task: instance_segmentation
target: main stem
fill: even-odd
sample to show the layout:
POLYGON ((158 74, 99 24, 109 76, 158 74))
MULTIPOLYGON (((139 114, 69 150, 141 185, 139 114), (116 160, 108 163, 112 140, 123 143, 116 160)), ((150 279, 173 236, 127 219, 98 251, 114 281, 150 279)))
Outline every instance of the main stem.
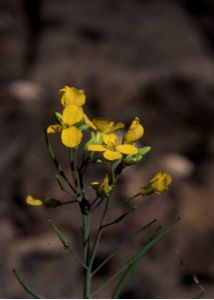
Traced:
POLYGON ((82 209, 83 223, 83 237, 84 257, 84 265, 88 267, 84 269, 84 284, 83 297, 84 299, 88 299, 91 298, 91 268, 89 268, 89 255, 90 255, 89 250, 89 246, 90 226, 90 221, 89 210, 88 206, 84 206, 82 209))
MULTIPOLYGON (((84 270, 84 282, 83 297, 84 299, 88 299, 92 298, 91 291, 92 271, 93 265, 99 243, 102 235, 103 229, 103 225, 106 219, 108 210, 110 205, 110 200, 111 196, 107 201, 104 210, 100 225, 98 230, 94 246, 92 250, 92 253, 90 253, 90 246, 89 242, 90 234, 90 206, 86 197, 85 197, 81 171, 77 168, 79 179, 80 189, 83 192, 81 196, 82 196, 82 200, 80 204, 80 208, 82 213, 83 235, 84 260, 85 269, 84 270)), ((118 175, 112 167, 112 176, 111 180, 113 185, 115 184, 118 176, 121 173, 122 169, 118 171, 118 175)), ((73 162, 76 164, 76 161, 73 162)))

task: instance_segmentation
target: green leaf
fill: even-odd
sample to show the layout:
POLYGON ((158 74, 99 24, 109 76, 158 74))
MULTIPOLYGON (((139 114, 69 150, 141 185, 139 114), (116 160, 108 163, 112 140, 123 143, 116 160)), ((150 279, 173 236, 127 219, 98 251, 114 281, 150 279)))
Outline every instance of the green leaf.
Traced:
POLYGON ((119 251, 120 250, 124 247, 130 242, 136 238, 136 237, 142 233, 152 225, 156 222, 157 222, 157 219, 155 219, 145 225, 142 226, 138 229, 132 233, 126 238, 123 240, 121 244, 110 253, 92 273, 92 276, 94 276, 106 263, 116 255, 119 251))
POLYGON ((55 176, 58 184, 61 190, 62 191, 68 193, 68 192, 65 187, 64 184, 63 179, 61 175, 56 174, 55 176))
POLYGON ((136 154, 134 155, 128 156, 123 159, 123 164, 126 166, 136 165, 138 163, 143 159, 144 155, 146 155, 149 151, 150 153, 151 147, 147 146, 140 148, 136 154))
POLYGON ((15 269, 12 269, 12 271, 18 281, 25 291, 33 297, 33 298, 38 299, 45 299, 45 297, 38 293, 34 290, 20 277, 15 269))
POLYGON ((70 246, 69 242, 66 241, 63 235, 60 231, 52 221, 52 220, 49 219, 48 222, 51 227, 56 234, 62 244, 65 249, 68 249, 70 246))
POLYGON ((125 212, 122 214, 117 218, 113 221, 109 223, 105 224, 101 227, 104 227, 102 228, 107 227, 111 225, 116 224, 120 222, 132 212, 137 208, 134 206, 130 209, 130 210, 125 212))
POLYGON ((199 299, 205 295, 205 291, 203 291, 197 294, 197 295, 192 298, 194 299, 199 299))
POLYGON ((48 136, 46 130, 44 130, 45 136, 46 145, 48 150, 49 155, 55 166, 59 174, 64 180, 74 193, 75 195, 76 191, 74 189, 74 188, 66 176, 63 169, 56 156, 54 151, 48 138, 48 136))
POLYGON ((141 148, 140 148, 137 154, 136 155, 136 156, 139 155, 143 156, 149 152, 151 151, 151 147, 149 146, 145 146, 141 148))
POLYGON ((117 300, 120 296, 122 289, 126 283, 130 274, 143 257, 151 248, 153 246, 171 230, 172 226, 174 226, 180 219, 181 218, 176 218, 171 224, 155 233, 155 235, 147 242, 145 246, 141 249, 127 262, 127 266, 120 279, 113 292, 112 298, 117 300))
POLYGON ((89 125, 85 124, 83 124, 79 126, 79 128, 81 131, 85 131, 89 129, 90 128, 89 125))
POLYGON ((56 156, 54 151, 48 138, 48 136, 46 130, 44 130, 45 134, 45 139, 49 155, 53 162, 60 175, 64 178, 64 172, 56 156))
POLYGON ((58 112, 55 112, 55 116, 57 121, 61 124, 62 120, 62 114, 58 112))

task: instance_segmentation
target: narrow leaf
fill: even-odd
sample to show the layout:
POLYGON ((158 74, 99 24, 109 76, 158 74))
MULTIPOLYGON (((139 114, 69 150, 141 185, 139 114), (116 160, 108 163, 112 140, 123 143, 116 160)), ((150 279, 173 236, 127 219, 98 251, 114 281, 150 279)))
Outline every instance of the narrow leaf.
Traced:
POLYGON ((62 244, 65 249, 69 251, 69 252, 73 257, 76 261, 78 261, 86 270, 87 268, 87 266, 83 263, 79 257, 75 252, 70 246, 70 243, 66 241, 64 236, 63 235, 57 227, 52 221, 52 220, 49 219, 48 222, 51 227, 56 234, 62 244))
POLYGON ((137 230, 131 234, 124 240, 123 240, 121 244, 110 253, 93 272, 92 275, 93 276, 110 260, 118 253, 121 248, 125 246, 144 231, 147 229, 156 222, 157 222, 157 219, 155 219, 148 223, 149 224, 144 225, 137 230))
POLYGON ((56 234, 62 244, 65 249, 68 249, 70 247, 69 242, 66 241, 63 235, 60 231, 52 221, 53 220, 48 220, 48 222, 51 227, 56 234))
POLYGON ((122 214, 117 218, 113 221, 109 223, 105 224, 102 226, 103 228, 111 225, 116 224, 120 222, 132 212, 137 208, 135 206, 133 207, 128 211, 127 211, 122 214))
POLYGON ((62 177, 64 178, 64 172, 58 160, 57 159, 57 158, 54 151, 48 138, 48 136, 46 130, 44 130, 45 134, 45 139, 49 155, 53 162, 56 168, 62 177))
POLYGON ((61 190, 62 191, 68 193, 68 192, 64 186, 63 180, 61 179, 63 179, 61 175, 56 174, 55 176, 58 184, 61 190))
POLYGON ((112 298, 114 299, 118 299, 121 293, 122 289, 126 283, 130 274, 131 273, 142 258, 151 248, 153 246, 162 238, 169 232, 173 225, 174 226, 180 219, 181 218, 176 218, 171 224, 157 232, 146 244, 142 249, 141 249, 128 261, 127 266, 127 267, 123 273, 113 293, 112 298))
POLYGON ((38 293, 34 290, 22 279, 20 277, 15 269, 12 269, 12 271, 18 281, 25 291, 33 297, 33 298, 38 299, 45 299, 45 297, 38 293))
POLYGON ((65 174, 63 169, 57 158, 52 146, 51 145, 50 140, 49 142, 48 136, 46 130, 44 130, 45 136, 46 145, 48 150, 49 155, 55 166, 55 167, 57 170, 59 174, 65 181, 75 194, 77 192, 75 191, 73 186, 72 185, 69 181, 65 174))

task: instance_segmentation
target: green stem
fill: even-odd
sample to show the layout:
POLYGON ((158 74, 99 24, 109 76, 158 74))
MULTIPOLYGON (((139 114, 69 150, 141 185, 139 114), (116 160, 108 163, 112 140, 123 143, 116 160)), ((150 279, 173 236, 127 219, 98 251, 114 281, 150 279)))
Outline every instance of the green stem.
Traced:
POLYGON ((171 224, 155 233, 153 237, 147 242, 145 246, 136 253, 125 265, 124 273, 122 275, 113 293, 112 298, 115 299, 119 299, 122 289, 127 281, 128 278, 130 274, 142 258, 151 248, 153 246, 171 230, 172 226, 174 226, 180 219, 178 216, 171 224))
POLYGON ((94 210, 98 208, 105 199, 106 198, 98 198, 98 200, 96 204, 92 209, 94 210))
POLYGON ((89 266, 89 254, 90 256, 89 249, 90 251, 89 245, 90 231, 90 227, 89 210, 88 205, 84 205, 81 209, 82 210, 83 224, 83 238, 84 258, 84 265, 88 267, 84 270, 84 284, 83 297, 84 299, 88 299, 91 298, 91 269, 89 266))
POLYGON ((66 241, 64 236, 63 235, 57 227, 52 221, 53 220, 49 219, 48 222, 50 226, 55 233, 65 249, 68 249, 70 246, 69 242, 66 241))
POLYGON ((75 200, 72 200, 70 201, 62 202, 61 205, 64 205, 76 203, 79 201, 75 200))
POLYGON ((136 236, 140 234, 145 230, 155 223, 157 220, 156 218, 149 223, 139 228, 138 230, 131 234, 124 240, 122 242, 117 248, 113 250, 111 254, 105 258, 97 268, 92 272, 92 276, 93 276, 112 258, 118 253, 120 249, 128 244, 128 242, 132 241, 136 236))
POLYGON ((114 279, 121 273, 125 270, 127 266, 125 264, 124 266, 113 274, 109 279, 104 282, 104 284, 103 284, 94 291, 92 295, 92 298, 97 294, 104 288, 114 279))
POLYGON ((172 226, 180 220, 180 218, 177 218, 176 220, 172 222, 169 226, 166 227, 161 230, 158 230, 153 236, 145 245, 142 249, 141 249, 127 262, 118 270, 106 281, 99 287, 93 292, 92 297, 93 297, 97 294, 104 288, 114 279, 123 272, 122 276, 119 281, 113 293, 112 298, 115 299, 119 298, 120 293, 122 288, 126 281, 128 276, 133 269, 140 260, 150 249, 153 246, 170 230, 172 226))
POLYGON ((56 174, 55 177, 59 186, 61 190, 69 195, 71 194, 66 190, 66 188, 64 187, 63 180, 61 179, 64 179, 60 176, 62 175, 56 174))
MULTIPOLYGON (((103 226, 106 220, 108 213, 110 206, 111 208, 110 202, 111 204, 111 200, 112 192, 110 196, 106 201, 105 206, 103 212, 100 223, 97 233, 94 245, 92 252, 92 254, 90 260, 90 267, 92 270, 94 260, 96 255, 96 254, 100 241, 104 228, 104 226, 103 226)), ((111 180, 113 186, 116 182, 116 175, 115 170, 112 165, 112 171, 111 180)))
POLYGON ((108 210, 110 205, 110 198, 108 198, 108 200, 106 202, 103 212, 99 227, 97 233, 94 245, 91 256, 90 261, 90 268, 92 268, 95 257, 99 244, 103 231, 104 228, 103 227, 104 223, 106 219, 108 210))
POLYGON ((76 163, 75 154, 75 150, 71 149, 69 149, 69 153, 70 167, 71 173, 75 188, 77 189, 78 185, 78 180, 76 172, 76 163))
POLYGON ((80 167, 80 172, 81 170, 82 174, 84 174, 90 162, 92 162, 92 160, 94 153, 92 152, 91 151, 90 156, 89 154, 86 158, 84 155, 85 153, 83 155, 82 163, 80 167))
POLYGON ((95 198, 90 204, 90 208, 92 208, 92 207, 99 199, 99 197, 95 197, 95 198))
POLYGON ((74 194, 76 193, 75 189, 74 188, 70 182, 65 174, 63 169, 61 165, 58 160, 49 140, 45 129, 45 136, 46 144, 50 158, 51 158, 59 175, 63 178, 67 185, 70 187, 74 194))
POLYGON ((122 201, 117 204, 113 205, 112 208, 119 207, 128 202, 138 197, 139 195, 140 197, 140 193, 138 193, 134 195, 129 198, 122 201))
POLYGON ((87 200, 87 196, 86 196, 84 187, 83 178, 83 174, 80 167, 79 168, 77 158, 76 151, 71 149, 70 150, 70 161, 71 171, 75 185, 78 195, 81 199, 83 199, 87 200))
POLYGON ((192 298, 195 299, 199 299, 203 296, 205 295, 205 291, 203 291, 201 292, 192 298))
POLYGON ((88 201, 87 194, 86 196, 84 185, 83 178, 83 174, 81 170, 79 169, 81 168, 77 168, 77 172, 79 180, 79 184, 81 192, 82 197, 87 201, 88 201))
POLYGON ((120 222, 125 218, 132 212, 136 209, 136 207, 132 207, 130 210, 122 214, 117 218, 113 221, 109 223, 105 224, 102 225, 102 228, 105 228, 112 225, 116 224, 120 222))
POLYGON ((33 298, 38 299, 45 299, 45 297, 38 293, 34 290, 22 279, 20 277, 17 273, 15 269, 12 269, 12 271, 18 281, 25 291, 33 297, 33 298))

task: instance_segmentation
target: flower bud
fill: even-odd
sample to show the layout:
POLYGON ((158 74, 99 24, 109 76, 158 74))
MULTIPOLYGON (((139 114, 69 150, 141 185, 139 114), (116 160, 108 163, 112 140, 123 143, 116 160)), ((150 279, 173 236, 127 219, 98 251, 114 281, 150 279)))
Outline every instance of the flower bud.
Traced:
POLYGON ((97 196, 101 198, 105 198, 110 196, 110 192, 112 191, 112 187, 113 186, 109 185, 109 180, 108 176, 106 176, 103 181, 103 182, 100 183, 96 181, 96 182, 91 183, 91 185, 90 185, 96 192, 97 196))
POLYGON ((60 97, 61 103, 64 106, 75 105, 81 107, 83 106, 85 102, 85 98, 86 98, 84 90, 80 89, 79 90, 73 87, 65 86, 65 87, 59 90, 60 97))
POLYGON ((128 156, 123 159, 123 165, 128 166, 135 165, 141 161, 145 154, 147 154, 151 149, 151 147, 147 146, 140 148, 136 154, 131 156, 128 156))
POLYGON ((61 124, 62 120, 62 114, 58 112, 55 112, 55 114, 56 120, 60 122, 61 124))
POLYGON ((146 186, 140 188, 140 194, 143 195, 148 195, 154 193, 159 194, 167 190, 168 190, 169 185, 172 183, 172 179, 170 175, 170 174, 165 171, 162 170, 155 175, 146 186))
POLYGON ((25 200, 28 205, 37 206, 43 206, 47 208, 55 208, 61 206, 62 202, 56 199, 48 197, 42 197, 36 198, 38 197, 33 197, 32 195, 28 195, 25 200))
POLYGON ((127 143, 131 143, 135 142, 140 139, 143 135, 144 133, 144 129, 142 125, 141 126, 140 121, 138 117, 136 117, 132 122, 129 127, 128 130, 124 136, 124 142, 127 143))

